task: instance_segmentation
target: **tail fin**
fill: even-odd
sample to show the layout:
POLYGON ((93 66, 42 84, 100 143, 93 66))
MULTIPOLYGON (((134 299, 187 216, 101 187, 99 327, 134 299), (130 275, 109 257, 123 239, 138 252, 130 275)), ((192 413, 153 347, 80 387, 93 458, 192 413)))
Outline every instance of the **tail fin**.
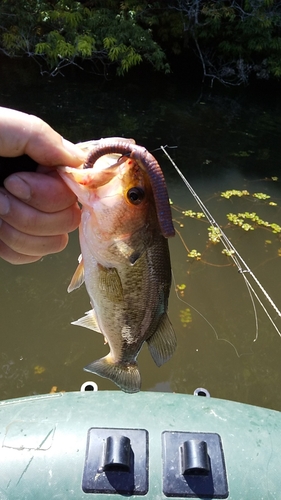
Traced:
POLYGON ((137 363, 126 364, 124 363, 114 363, 110 354, 107 355, 107 356, 100 359, 91 363, 84 368, 85 371, 91 372, 96 374, 102 377, 110 379, 112 381, 124 391, 124 392, 133 393, 140 391, 141 385, 141 378, 137 363))

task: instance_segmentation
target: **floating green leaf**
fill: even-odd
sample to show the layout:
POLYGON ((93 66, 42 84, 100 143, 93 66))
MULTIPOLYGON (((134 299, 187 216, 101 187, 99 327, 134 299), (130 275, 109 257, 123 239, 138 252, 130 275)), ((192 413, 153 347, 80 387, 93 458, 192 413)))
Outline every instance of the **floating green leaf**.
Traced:
POLYGON ((266 194, 262 193, 254 193, 252 196, 261 200, 264 200, 270 198, 270 196, 266 194))
POLYGON ((191 210, 186 210, 188 211, 182 211, 182 214, 187 217, 195 218, 200 219, 205 217, 205 214, 202 212, 195 212, 191 210))
POLYGON ((231 213, 227 214, 227 216, 228 220, 234 224, 235 225, 239 225, 240 227, 243 223, 243 219, 239 218, 237 214, 231 213))
POLYGON ((186 210, 188 211, 182 211, 182 214, 187 217, 192 217, 192 218, 196 216, 196 212, 195 212, 191 210, 186 210))
POLYGON ((257 224, 259 226, 263 226, 267 228, 271 228, 271 229, 273 233, 277 233, 281 232, 281 228, 278 224, 274 223, 270 223, 267 221, 262 220, 256 213, 244 212, 246 213, 240 213, 236 214, 232 213, 227 214, 227 218, 232 224, 237 225, 246 231, 252 230, 254 229, 253 225, 245 222, 245 219, 249 219, 251 220, 253 224, 257 224))
POLYGON ((272 227, 272 232, 275 233, 279 233, 281 232, 281 228, 278 224, 274 223, 273 223, 271 224, 270 225, 271 229, 272 227))
POLYGON ((215 244, 220 242, 221 238, 221 232, 219 228, 212 226, 211 225, 208 229, 209 233, 208 231, 209 240, 213 243, 215 244))
POLYGON ((201 260, 201 253, 194 249, 192 251, 188 253, 188 257, 198 260, 201 260))
POLYGON ((185 290, 186 286, 185 284, 179 284, 181 285, 177 285, 177 289, 181 291, 185 290))
POLYGON ((228 199, 233 196, 241 197, 244 196, 250 195, 250 193, 246 190, 241 190, 243 191, 237 190, 228 190, 224 192, 221 192, 221 197, 228 199))
POLYGON ((224 249, 222 250, 222 254, 223 254, 230 257, 231 255, 235 254, 235 251, 230 249, 224 249))
POLYGON ((180 320, 183 325, 183 327, 185 327, 190 323, 192 322, 192 318, 190 309, 188 308, 187 308, 183 310, 180 310, 180 320))
POLYGON ((242 224, 241 228, 245 230, 245 231, 254 230, 254 227, 251 225, 247 223, 243 224, 242 224))

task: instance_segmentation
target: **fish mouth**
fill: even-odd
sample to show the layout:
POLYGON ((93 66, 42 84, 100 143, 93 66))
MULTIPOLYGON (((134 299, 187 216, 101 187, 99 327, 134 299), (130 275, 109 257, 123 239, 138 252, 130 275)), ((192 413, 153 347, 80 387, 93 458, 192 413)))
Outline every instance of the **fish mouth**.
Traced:
MULTIPOLYGON (((152 154, 143 147, 124 140, 103 140, 93 148, 83 166, 83 169, 92 168, 97 160, 102 156, 109 154, 119 154, 130 158, 136 161, 140 168, 146 172, 149 178, 155 201, 157 216, 161 232, 166 239, 175 235, 175 230, 173 225, 170 205, 168 193, 164 176, 162 171, 157 161, 152 154)), ((122 156, 119 161, 123 161, 122 156)))

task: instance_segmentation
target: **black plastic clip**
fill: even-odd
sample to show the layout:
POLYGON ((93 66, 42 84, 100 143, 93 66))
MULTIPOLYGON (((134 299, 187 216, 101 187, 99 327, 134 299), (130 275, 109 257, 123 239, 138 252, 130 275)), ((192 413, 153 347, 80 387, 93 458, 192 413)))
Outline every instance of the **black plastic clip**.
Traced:
POLYGON ((103 471, 122 471, 129 472, 130 470, 131 452, 130 439, 123 435, 118 436, 114 435, 106 438, 104 448, 104 460, 101 469, 103 471))
POLYGON ((207 475, 210 471, 209 460, 208 455, 207 444, 205 441, 196 439, 189 439, 182 444, 180 448, 181 452, 181 470, 182 474, 197 475, 207 475))

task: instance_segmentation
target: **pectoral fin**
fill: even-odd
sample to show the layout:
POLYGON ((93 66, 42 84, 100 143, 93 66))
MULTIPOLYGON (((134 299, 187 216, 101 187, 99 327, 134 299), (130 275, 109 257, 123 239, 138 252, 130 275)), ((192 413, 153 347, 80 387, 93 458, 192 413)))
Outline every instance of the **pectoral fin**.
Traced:
POLYGON ((86 312, 84 317, 82 317, 79 319, 75 321, 71 322, 71 324, 84 327, 95 331, 99 333, 102 333, 99 327, 95 313, 93 309, 91 310, 86 312))
POLYGON ((67 290, 68 292, 69 293, 74 290, 80 287, 84 282, 84 265, 82 256, 81 253, 78 259, 79 263, 77 268, 75 271, 67 290))
POLYGON ((175 334, 172 326, 168 317, 166 313, 164 313, 160 320, 156 331, 147 341, 148 346, 152 357, 156 365, 159 367, 170 359, 174 352, 176 348, 177 343, 175 334))
POLYGON ((123 300, 123 289, 120 277, 116 268, 107 268, 98 263, 99 279, 98 284, 99 288, 106 296, 110 300, 115 303, 119 302, 123 300))
POLYGON ((141 379, 137 364, 135 363, 126 364, 122 363, 117 363, 113 361, 111 354, 108 354, 107 356, 100 359, 91 363, 83 369, 89 372, 94 373, 102 377, 110 379, 112 381, 119 387, 124 391, 130 393, 134 393, 139 391, 141 386, 141 379))

